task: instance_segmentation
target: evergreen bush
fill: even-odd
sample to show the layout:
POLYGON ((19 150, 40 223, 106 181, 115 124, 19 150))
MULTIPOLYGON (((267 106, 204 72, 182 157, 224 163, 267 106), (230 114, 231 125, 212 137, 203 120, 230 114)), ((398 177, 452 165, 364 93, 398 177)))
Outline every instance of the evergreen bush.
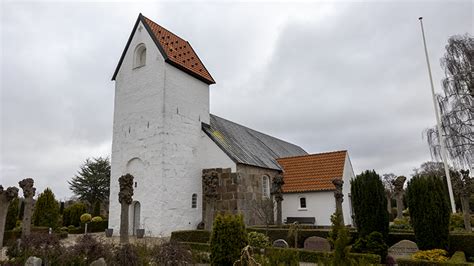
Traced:
POLYGON ((366 237, 360 238, 356 241, 352 247, 352 251, 359 253, 364 253, 375 254, 379 255, 382 259, 383 262, 387 256, 388 245, 385 242, 381 233, 377 232, 373 232, 366 237))
POLYGON ((80 216, 85 213, 86 213, 86 208, 85 204, 79 202, 71 205, 64 209, 63 216, 63 226, 67 226, 71 225, 76 226, 80 226, 80 216))
POLYGON ((46 188, 43 193, 39 195, 35 205, 32 222, 36 226, 44 226, 54 228, 58 227, 59 213, 59 204, 50 188, 46 188))
POLYGON ((368 171, 363 172, 354 179, 351 180, 351 194, 354 211, 355 221, 360 237, 364 237, 375 231, 383 234, 385 240, 387 238, 389 229, 389 214, 387 210, 387 199, 386 199, 384 186, 379 175, 374 171, 368 171))
POLYGON ((87 213, 85 213, 81 215, 80 218, 81 223, 85 223, 90 222, 92 218, 91 214, 87 213))
POLYGON ((264 248, 268 246, 270 246, 270 242, 268 236, 265 235, 265 234, 253 231, 252 231, 248 233, 248 241, 250 246, 256 248, 264 248))
POLYGON ((448 245, 450 210, 448 200, 443 190, 442 179, 432 176, 415 176, 408 182, 407 191, 407 197, 411 221, 413 227, 416 240, 418 247, 422 250, 426 250, 438 248, 447 249, 448 245))
POLYGON ((232 265, 235 261, 239 259, 241 251, 247 244, 247 235, 242 215, 221 215, 219 214, 214 221, 212 230, 210 243, 211 255, 211 265, 232 265))

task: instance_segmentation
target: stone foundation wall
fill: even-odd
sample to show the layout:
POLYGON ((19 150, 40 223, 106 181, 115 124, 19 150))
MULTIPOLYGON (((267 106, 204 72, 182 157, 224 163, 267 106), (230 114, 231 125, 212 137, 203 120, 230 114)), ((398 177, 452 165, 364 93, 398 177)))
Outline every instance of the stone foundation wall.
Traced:
MULTIPOLYGON (((278 173, 278 171, 250 166, 237 164, 237 172, 232 173, 230 168, 224 169, 220 168, 206 169, 203 170, 203 175, 213 172, 217 173, 218 179, 217 196, 214 200, 213 205, 203 194, 203 220, 206 225, 206 218, 214 217, 219 213, 243 214, 245 223, 247 225, 263 224, 264 223, 256 213, 256 208, 258 208, 258 201, 263 198, 262 187, 262 177, 266 174, 269 178, 271 186, 271 181, 278 173), (210 216, 208 212, 212 212, 211 207, 214 206, 214 215, 210 216)), ((205 191, 204 186, 202 191, 205 191)))

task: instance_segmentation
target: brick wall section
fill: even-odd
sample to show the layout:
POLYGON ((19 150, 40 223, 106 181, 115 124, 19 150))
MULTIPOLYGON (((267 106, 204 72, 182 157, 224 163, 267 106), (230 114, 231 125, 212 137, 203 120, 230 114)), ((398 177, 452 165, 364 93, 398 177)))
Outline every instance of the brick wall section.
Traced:
MULTIPOLYGON (((274 170, 239 164, 237 166, 237 172, 232 173, 230 168, 224 169, 220 168, 208 169, 203 169, 203 174, 214 171, 218 172, 219 186, 217 189, 218 193, 215 204, 215 214, 220 213, 228 213, 235 214, 239 213, 243 214, 245 223, 247 225, 263 224, 260 218, 255 214, 256 202, 263 198, 262 189, 262 176, 266 175, 270 177, 271 181, 278 173, 278 171, 274 170)), ((206 210, 210 206, 203 197, 203 220, 206 224, 206 210)))

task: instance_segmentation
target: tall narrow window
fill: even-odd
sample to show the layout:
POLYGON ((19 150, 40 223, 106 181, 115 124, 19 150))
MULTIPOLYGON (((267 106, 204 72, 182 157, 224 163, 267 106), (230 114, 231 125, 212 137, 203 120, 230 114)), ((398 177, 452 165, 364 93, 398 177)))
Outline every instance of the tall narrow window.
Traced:
POLYGON ((192 208, 197 208, 197 194, 193 193, 195 194, 192 194, 192 208))
POLYGON ((305 197, 300 197, 299 200, 300 205, 300 209, 305 209, 307 208, 306 199, 305 197))
POLYGON ((138 45, 135 50, 134 61, 134 68, 140 67, 145 65, 146 63, 146 46, 142 43, 138 45))
POLYGON ((262 192, 263 196, 269 198, 270 196, 270 186, 269 177, 267 176, 262 176, 262 192))

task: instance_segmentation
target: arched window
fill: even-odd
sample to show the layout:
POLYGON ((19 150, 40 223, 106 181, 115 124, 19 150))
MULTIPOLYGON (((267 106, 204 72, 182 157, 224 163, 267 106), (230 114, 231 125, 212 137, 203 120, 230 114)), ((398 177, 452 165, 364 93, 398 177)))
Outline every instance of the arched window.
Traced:
POLYGON ((299 208, 302 209, 306 209, 307 207, 306 201, 306 197, 302 196, 299 199, 299 208))
POLYGON ((265 175, 266 176, 262 176, 262 192, 263 196, 269 198, 270 196, 270 184, 269 177, 265 175))
POLYGON ((146 46, 142 43, 138 45, 135 50, 134 61, 134 68, 141 67, 145 65, 146 63, 146 46))
POLYGON ((192 195, 192 208, 197 208, 197 194, 195 193, 193 194, 192 195))

